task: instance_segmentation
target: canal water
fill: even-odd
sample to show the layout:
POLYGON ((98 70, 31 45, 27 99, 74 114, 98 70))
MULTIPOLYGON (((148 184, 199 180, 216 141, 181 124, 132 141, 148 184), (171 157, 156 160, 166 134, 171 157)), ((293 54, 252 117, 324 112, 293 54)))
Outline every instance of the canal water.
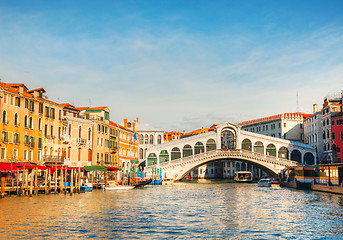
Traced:
POLYGON ((179 183, 169 186, 150 186, 140 189, 116 191, 108 191, 96 190, 91 193, 69 195, 59 194, 42 195, 30 197, 21 197, 13 196, 0 200, 0 239, 7 239, 115 239, 343 239, 343 197, 338 195, 288 189, 283 189, 277 186, 269 188, 260 188, 255 184, 238 184, 218 182, 207 182, 203 183, 179 183))

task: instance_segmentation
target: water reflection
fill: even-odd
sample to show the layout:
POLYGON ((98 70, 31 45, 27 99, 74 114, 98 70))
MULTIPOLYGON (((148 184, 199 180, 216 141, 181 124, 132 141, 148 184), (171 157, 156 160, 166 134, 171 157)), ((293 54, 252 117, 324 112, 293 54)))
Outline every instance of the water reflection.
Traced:
POLYGON ((72 196, 63 194, 34 196, 30 198, 12 196, 0 201, 1 220, 2 226, 0 233, 1 238, 92 238, 97 239, 101 238, 110 239, 118 238, 135 239, 154 239, 185 238, 214 239, 222 238, 231 239, 302 239, 343 238, 341 227, 343 216, 343 200, 341 196, 322 193, 317 193, 283 189, 274 186, 270 188, 258 188, 256 184, 232 184, 216 183, 210 184, 188 183, 182 183, 171 186, 156 186, 120 192, 112 191, 103 192, 99 190, 92 193, 76 194, 72 196))

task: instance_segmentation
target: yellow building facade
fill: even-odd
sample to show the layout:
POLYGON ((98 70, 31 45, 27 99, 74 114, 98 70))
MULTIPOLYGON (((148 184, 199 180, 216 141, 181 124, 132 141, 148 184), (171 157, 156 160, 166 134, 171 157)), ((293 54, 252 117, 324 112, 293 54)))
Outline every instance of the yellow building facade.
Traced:
POLYGON ((45 102, 42 95, 45 89, 41 89, 41 93, 37 92, 29 92, 27 87, 23 84, 12 84, 0 82, 0 107, 1 117, 0 128, 1 132, 0 161, 31 162, 38 163, 42 163, 43 135, 43 131, 42 127, 44 120, 43 114, 40 112, 40 108, 45 102))

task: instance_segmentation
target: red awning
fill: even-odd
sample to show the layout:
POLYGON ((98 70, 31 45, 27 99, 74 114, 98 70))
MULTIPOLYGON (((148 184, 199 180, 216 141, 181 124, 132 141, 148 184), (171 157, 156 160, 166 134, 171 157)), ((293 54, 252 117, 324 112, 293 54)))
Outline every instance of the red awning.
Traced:
MULTIPOLYGON (((17 169, 21 170, 25 167, 26 168, 28 168, 32 166, 34 166, 29 163, 13 163, 12 166, 12 170, 13 172, 17 171, 17 169)), ((0 163, 0 172, 11 172, 11 163, 9 162, 4 162, 0 163)), ((30 169, 32 169, 31 167, 30 169)))
POLYGON ((118 171, 118 167, 107 167, 107 170, 114 171, 118 171))

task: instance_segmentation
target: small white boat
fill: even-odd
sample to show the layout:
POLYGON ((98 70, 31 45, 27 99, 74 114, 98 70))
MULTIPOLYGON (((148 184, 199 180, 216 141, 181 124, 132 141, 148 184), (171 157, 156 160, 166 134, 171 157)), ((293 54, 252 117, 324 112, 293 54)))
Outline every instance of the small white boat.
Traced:
POLYGON ((135 186, 127 185, 119 185, 115 182, 117 181, 108 181, 105 187, 104 186, 104 190, 127 190, 135 188, 135 186))
POLYGON ((272 180, 270 179, 260 179, 258 183, 258 187, 271 187, 272 183, 272 180))
POLYGON ((105 187, 105 190, 127 190, 132 189, 136 186, 119 185, 117 186, 105 187))

